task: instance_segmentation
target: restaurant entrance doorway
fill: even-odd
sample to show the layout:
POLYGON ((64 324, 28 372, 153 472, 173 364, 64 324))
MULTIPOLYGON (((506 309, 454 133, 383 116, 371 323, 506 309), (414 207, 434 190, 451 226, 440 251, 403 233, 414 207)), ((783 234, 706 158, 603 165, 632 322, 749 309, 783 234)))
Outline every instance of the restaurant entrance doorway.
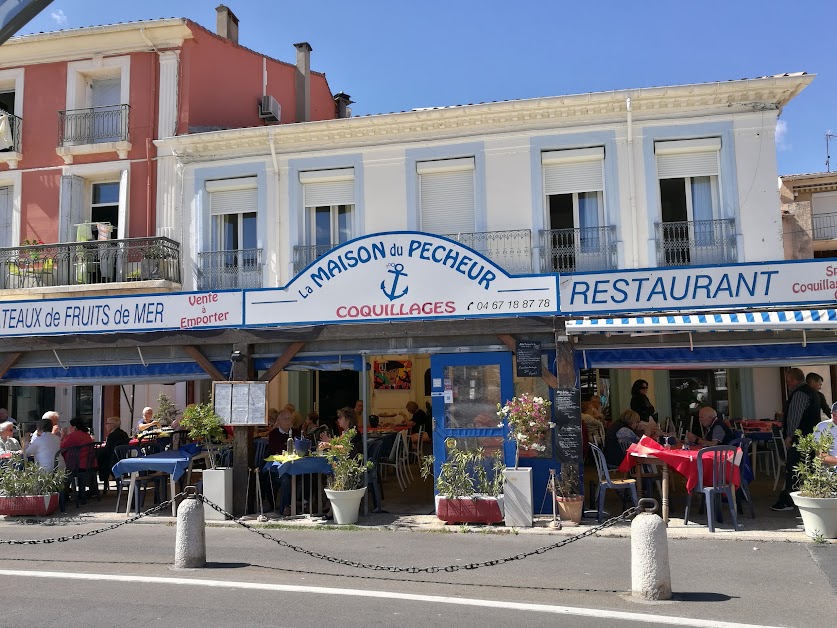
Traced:
POLYGON ((336 429, 336 411, 343 407, 354 407, 355 403, 360 397, 360 372, 351 370, 339 370, 337 371, 319 371, 316 380, 316 388, 314 397, 318 402, 318 412, 320 416, 321 423, 329 426, 332 430, 336 429))

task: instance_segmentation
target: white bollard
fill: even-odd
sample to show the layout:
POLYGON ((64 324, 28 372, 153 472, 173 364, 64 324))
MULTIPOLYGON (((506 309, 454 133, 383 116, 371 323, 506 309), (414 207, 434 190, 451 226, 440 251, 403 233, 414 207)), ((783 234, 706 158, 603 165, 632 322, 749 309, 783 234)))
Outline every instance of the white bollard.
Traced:
POLYGON ((194 492, 194 487, 187 487, 188 496, 178 505, 177 514, 175 557, 174 569, 187 569, 204 568, 206 561, 205 521, 203 503, 194 492))
POLYGON ((661 517, 652 512, 657 507, 656 500, 644 499, 639 502, 639 507, 645 509, 635 517, 631 525, 631 558, 632 596, 648 600, 669 600, 672 596, 671 581, 666 526, 661 517))

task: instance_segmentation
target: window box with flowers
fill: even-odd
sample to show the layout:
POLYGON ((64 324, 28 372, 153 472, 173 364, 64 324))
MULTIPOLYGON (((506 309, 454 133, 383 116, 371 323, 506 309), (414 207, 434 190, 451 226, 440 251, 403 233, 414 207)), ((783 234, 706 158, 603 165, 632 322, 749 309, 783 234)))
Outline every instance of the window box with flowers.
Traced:
POLYGON ((506 485, 504 492, 505 496, 505 520, 507 526, 532 527, 534 518, 532 467, 519 467, 520 450, 542 452, 547 450, 555 424, 552 420, 551 403, 548 399, 524 393, 507 402, 504 406, 498 405, 498 415, 501 419, 500 427, 508 426, 510 440, 514 441, 516 446, 515 464, 513 468, 507 467, 504 472, 506 485))

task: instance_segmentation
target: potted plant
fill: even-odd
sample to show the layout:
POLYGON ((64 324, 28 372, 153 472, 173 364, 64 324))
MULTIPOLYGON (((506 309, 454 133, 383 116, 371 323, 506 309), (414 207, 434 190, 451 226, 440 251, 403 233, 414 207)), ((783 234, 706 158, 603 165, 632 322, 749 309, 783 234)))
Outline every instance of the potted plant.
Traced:
POLYGON ((327 459, 332 469, 332 475, 328 478, 325 493, 331 504, 335 524, 352 524, 357 522, 359 514, 359 506, 366 491, 367 479, 367 470, 373 466, 370 461, 364 463, 362 454, 352 457, 352 441, 356 434, 356 428, 351 428, 341 435, 330 440, 328 446, 324 451, 324 455, 327 459))
POLYGON ((811 537, 821 537, 827 539, 837 539, 837 473, 834 468, 825 463, 823 457, 830 452, 834 442, 834 436, 830 432, 814 433, 802 436, 801 431, 797 431, 798 442, 795 446, 801 457, 800 462, 795 466, 794 470, 798 483, 799 490, 791 493, 794 504, 799 508, 806 534, 811 537))
POLYGON ((43 516, 52 514, 59 507, 59 492, 65 489, 66 472, 62 469, 47 471, 34 462, 15 463, 0 466, 0 514, 18 516, 43 516))
MULTIPOLYGON (((498 449, 493 455, 487 456, 484 449, 466 450, 459 449, 455 439, 449 437, 445 442, 447 453, 446 460, 440 466, 439 474, 435 481, 437 494, 435 498, 437 517, 447 523, 498 523, 504 520, 505 515, 503 489, 504 484, 502 452, 498 449)), ((426 479, 433 476, 434 456, 425 456, 422 461, 421 476, 426 479)))
POLYGON ((155 240, 141 249, 142 258, 141 265, 141 275, 144 280, 166 279, 172 274, 167 271, 167 266, 171 260, 176 258, 175 253, 161 242, 155 240))
POLYGON ((550 409, 551 403, 548 399, 524 393, 513 398, 503 406, 498 405, 498 415, 502 420, 499 426, 504 428, 504 423, 508 425, 509 437, 515 444, 515 466, 504 471, 506 483, 505 497, 506 515, 506 524, 519 527, 532 527, 534 519, 532 467, 519 467, 520 450, 544 453, 551 438, 551 429, 555 427, 550 409))
POLYGON ((161 427, 170 427, 176 420, 181 410, 176 406, 166 394, 162 393, 158 397, 158 409, 153 415, 153 420, 157 421, 161 427))
MULTIPOLYGON (((220 506, 227 511, 232 510, 232 468, 226 467, 216 467, 217 442, 222 439, 224 435, 222 419, 215 413, 212 403, 194 404, 187 406, 183 413, 183 417, 180 422, 180 428, 189 431, 188 436, 193 440, 202 442, 207 451, 208 467, 203 473, 203 493, 206 498, 220 506)), ((223 515, 204 504, 204 511, 206 519, 224 519, 223 515)))
POLYGON ((583 511, 583 498, 579 493, 579 476, 577 464, 561 464, 560 472, 556 477, 556 500, 559 513, 562 522, 572 522, 576 524, 580 523, 583 511))

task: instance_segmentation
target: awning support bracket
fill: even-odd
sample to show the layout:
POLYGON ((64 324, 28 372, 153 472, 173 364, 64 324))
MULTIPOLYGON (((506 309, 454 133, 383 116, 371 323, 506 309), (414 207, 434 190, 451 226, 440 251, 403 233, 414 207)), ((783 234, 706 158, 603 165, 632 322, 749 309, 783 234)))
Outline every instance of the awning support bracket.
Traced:
POLYGON ((64 365, 59 356, 56 350, 53 349, 53 353, 60 366, 65 370, 69 370, 69 367, 64 365))
POLYGON ((145 360, 140 347, 138 346, 137 345, 137 350, 142 364, 145 368, 149 367, 145 360))
POLYGON ((694 352, 693 337, 692 333, 690 332, 687 334, 689 335, 690 349, 691 352, 694 352))
POLYGON ((802 345, 803 347, 807 347, 807 332, 803 328, 802 333, 803 340, 802 345))

